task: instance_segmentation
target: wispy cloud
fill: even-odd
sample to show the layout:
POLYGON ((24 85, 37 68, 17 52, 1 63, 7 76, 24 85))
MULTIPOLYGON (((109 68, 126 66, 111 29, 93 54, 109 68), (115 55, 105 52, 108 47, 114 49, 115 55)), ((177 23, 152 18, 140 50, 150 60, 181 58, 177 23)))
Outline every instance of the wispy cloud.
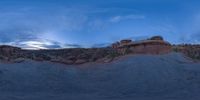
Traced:
POLYGON ((90 47, 94 48, 105 47, 112 45, 111 44, 113 43, 101 43, 99 44, 95 44, 90 47))
POLYGON ((66 48, 80 48, 84 47, 84 46, 77 44, 64 44, 63 47, 66 48))
POLYGON ((145 19, 145 16, 143 15, 136 15, 132 14, 130 15, 126 15, 122 16, 124 15, 115 16, 110 19, 111 22, 119 22, 125 20, 132 20, 141 19, 145 19))
POLYGON ((83 46, 76 44, 71 44, 61 43, 56 41, 44 39, 41 39, 37 38, 39 39, 26 40, 22 40, 10 42, 5 42, 1 43, 0 41, 0 44, 7 45, 12 45, 18 47, 20 47, 24 49, 54 49, 69 48, 78 48, 83 47, 83 46))
POLYGON ((192 44, 193 43, 200 44, 200 32, 195 34, 194 33, 191 37, 191 40, 193 40, 192 44))

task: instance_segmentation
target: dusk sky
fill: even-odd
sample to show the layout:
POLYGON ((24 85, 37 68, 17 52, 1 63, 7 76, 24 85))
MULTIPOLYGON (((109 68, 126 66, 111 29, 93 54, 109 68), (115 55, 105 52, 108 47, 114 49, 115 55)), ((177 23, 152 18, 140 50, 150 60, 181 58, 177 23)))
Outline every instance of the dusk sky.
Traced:
POLYGON ((97 0, 29 0, 0 0, 0 45, 4 44, 22 47, 23 48, 36 48, 40 49, 51 48, 58 48, 81 47, 100 47, 122 39, 129 39, 138 40, 147 38, 156 35, 161 35, 168 41, 175 44, 180 43, 200 43, 200 1, 184 0, 97 0))

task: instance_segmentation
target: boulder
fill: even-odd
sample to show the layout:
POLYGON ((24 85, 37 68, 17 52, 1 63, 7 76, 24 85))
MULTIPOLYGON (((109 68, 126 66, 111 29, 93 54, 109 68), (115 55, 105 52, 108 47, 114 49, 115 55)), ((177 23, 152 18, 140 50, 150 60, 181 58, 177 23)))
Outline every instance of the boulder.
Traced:
POLYGON ((75 59, 76 61, 76 56, 71 55, 71 56, 66 57, 66 59, 74 61, 75 59))
POLYGON ((36 54, 33 59, 33 60, 42 61, 47 61, 51 60, 51 57, 48 56, 44 54, 36 54))
POLYGON ((78 55, 77 59, 89 59, 90 57, 90 55, 85 53, 81 53, 83 54, 78 55))
POLYGON ((162 36, 154 36, 149 39, 151 40, 164 40, 162 36))
POLYGON ((113 58, 107 57, 99 59, 95 62, 102 63, 108 63, 113 61, 113 58))
POLYGON ((122 40, 121 39, 120 44, 125 44, 133 42, 131 41, 133 40, 124 39, 126 40, 122 40))
POLYGON ((86 59, 79 59, 75 61, 75 64, 82 64, 88 62, 86 59))
POLYGON ((14 59, 13 62, 16 63, 20 63, 25 61, 27 59, 23 58, 16 58, 18 59, 14 59))
POLYGON ((116 47, 117 49, 120 44, 121 43, 117 42, 112 44, 112 48, 116 49, 116 47))
POLYGON ((68 65, 74 64, 74 61, 72 60, 61 60, 63 61, 58 61, 65 64, 70 64, 68 65))

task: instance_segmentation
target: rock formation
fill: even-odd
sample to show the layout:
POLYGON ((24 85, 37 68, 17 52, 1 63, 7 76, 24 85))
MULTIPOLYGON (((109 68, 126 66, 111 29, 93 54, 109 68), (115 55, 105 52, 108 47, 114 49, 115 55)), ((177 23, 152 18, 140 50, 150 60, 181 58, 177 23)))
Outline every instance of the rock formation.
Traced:
POLYGON ((154 36, 149 39, 150 40, 164 40, 163 37, 159 36, 154 36))
POLYGON ((9 46, 0 46, 0 60, 18 62, 20 62, 26 59, 29 59, 39 61, 47 61, 60 63, 69 64, 81 64, 89 62, 109 62, 113 60, 117 57, 120 56, 127 54, 162 54, 167 53, 171 51, 171 46, 168 42, 164 41, 162 37, 158 36, 156 36, 146 40, 137 41, 127 40, 122 40, 119 42, 113 43, 111 47, 99 48, 92 48, 86 49, 82 48, 66 49, 46 50, 24 50, 20 48, 9 46))
POLYGON ((125 40, 121 40, 120 43, 122 45, 126 45, 132 42, 132 40, 127 40, 129 39, 125 40))
POLYGON ((117 49, 119 53, 124 55, 125 54, 131 53, 134 54, 163 54, 171 52, 171 44, 163 40, 164 39, 160 36, 155 36, 151 38, 146 40, 136 41, 124 40, 119 43, 120 44, 112 44, 114 45, 111 47, 116 47, 113 49, 117 49))
POLYGON ((17 56, 21 53, 20 52, 21 49, 17 47, 8 46, 4 45, 0 46, 0 59, 7 60, 13 59, 18 57, 17 56))

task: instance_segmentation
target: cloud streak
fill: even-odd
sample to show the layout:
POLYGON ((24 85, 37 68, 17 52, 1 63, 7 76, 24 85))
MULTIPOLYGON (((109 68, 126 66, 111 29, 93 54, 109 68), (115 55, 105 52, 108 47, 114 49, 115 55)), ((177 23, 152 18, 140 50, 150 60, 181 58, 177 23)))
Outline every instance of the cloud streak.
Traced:
POLYGON ((115 16, 110 19, 111 22, 119 22, 125 20, 132 20, 145 19, 145 16, 143 15, 136 15, 133 14, 129 15, 122 16, 118 15, 120 16, 115 16))
POLYGON ((22 41, 8 42, 3 44, 7 45, 11 45, 23 48, 24 49, 54 49, 69 48, 79 48, 83 46, 76 44, 65 44, 58 42, 50 40, 38 39, 34 39, 36 40, 30 40, 22 41))

